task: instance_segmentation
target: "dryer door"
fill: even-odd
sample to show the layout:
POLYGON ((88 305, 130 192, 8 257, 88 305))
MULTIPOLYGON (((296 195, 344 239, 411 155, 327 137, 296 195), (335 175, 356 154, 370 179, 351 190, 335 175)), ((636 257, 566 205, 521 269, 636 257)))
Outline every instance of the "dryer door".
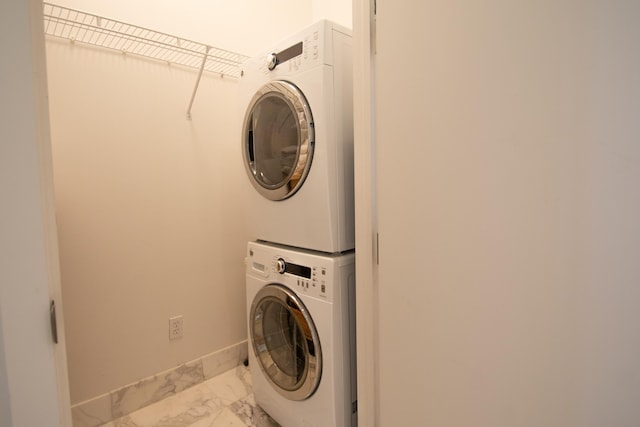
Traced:
POLYGON ((293 195, 302 185, 309 171, 313 157, 314 135, 313 120, 309 106, 302 92, 293 84, 283 81, 273 81, 261 87, 251 100, 244 119, 242 143, 245 166, 251 182, 258 192, 268 199, 276 201, 285 199, 293 195))
POLYGON ((262 288, 257 294, 252 303, 249 320, 252 346, 261 369, 276 391, 286 398, 297 401, 306 399, 314 393, 320 381, 322 366, 322 357, 318 333, 308 311, 296 294, 286 287, 278 284, 271 284, 262 288))

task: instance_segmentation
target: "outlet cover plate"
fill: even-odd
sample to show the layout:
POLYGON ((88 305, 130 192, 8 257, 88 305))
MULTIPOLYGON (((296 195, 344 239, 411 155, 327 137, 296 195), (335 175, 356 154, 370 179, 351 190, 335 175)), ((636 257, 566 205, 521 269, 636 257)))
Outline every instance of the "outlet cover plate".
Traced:
POLYGON ((169 339, 172 340, 184 337, 183 336, 183 317, 184 316, 180 315, 169 318, 169 339))

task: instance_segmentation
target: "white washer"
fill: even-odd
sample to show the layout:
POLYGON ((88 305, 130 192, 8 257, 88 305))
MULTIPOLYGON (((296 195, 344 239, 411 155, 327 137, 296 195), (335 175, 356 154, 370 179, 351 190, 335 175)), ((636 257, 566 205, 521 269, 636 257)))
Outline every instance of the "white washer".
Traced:
POLYGON ((252 376, 254 397, 257 403, 284 427, 341 427, 357 425, 357 413, 355 369, 355 327, 354 304, 355 269, 353 251, 343 254, 322 254, 270 244, 249 242, 247 252, 247 301, 249 316, 249 364, 252 376))
POLYGON ((250 238, 331 253, 346 251, 355 248, 354 219, 353 160, 352 66, 350 30, 324 20, 283 41, 261 55, 244 63, 239 86, 243 121, 241 138, 244 165, 254 191, 249 191, 248 228, 250 238))

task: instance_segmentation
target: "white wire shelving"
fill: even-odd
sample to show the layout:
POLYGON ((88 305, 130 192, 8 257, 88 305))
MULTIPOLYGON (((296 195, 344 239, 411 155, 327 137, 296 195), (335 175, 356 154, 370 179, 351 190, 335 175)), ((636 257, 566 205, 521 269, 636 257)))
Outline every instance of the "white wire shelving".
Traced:
POLYGON ((98 46, 184 66, 200 69, 204 59, 206 59, 204 67, 205 71, 233 77, 239 77, 239 65, 248 58, 243 55, 130 24, 44 2, 44 22, 45 34, 70 40, 98 46))
POLYGON ((44 17, 44 31, 46 35, 114 50, 124 53, 148 58, 200 70, 187 115, 190 119, 190 109, 203 71, 217 74, 221 77, 227 76, 236 78, 240 76, 240 66, 248 57, 244 55, 164 33, 115 20, 45 2, 43 11, 44 17))

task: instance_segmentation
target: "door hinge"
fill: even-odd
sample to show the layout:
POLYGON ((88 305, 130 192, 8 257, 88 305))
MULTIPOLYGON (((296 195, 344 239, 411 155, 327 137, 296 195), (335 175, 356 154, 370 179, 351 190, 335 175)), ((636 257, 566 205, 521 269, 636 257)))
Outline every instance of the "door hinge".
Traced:
POLYGON ((51 299, 50 306, 50 313, 51 333, 53 342, 56 344, 58 343, 58 336, 57 325, 56 310, 55 301, 51 299))
POLYGON ((377 19, 375 15, 374 15, 372 20, 371 41, 372 50, 374 55, 378 54, 377 53, 377 19))

